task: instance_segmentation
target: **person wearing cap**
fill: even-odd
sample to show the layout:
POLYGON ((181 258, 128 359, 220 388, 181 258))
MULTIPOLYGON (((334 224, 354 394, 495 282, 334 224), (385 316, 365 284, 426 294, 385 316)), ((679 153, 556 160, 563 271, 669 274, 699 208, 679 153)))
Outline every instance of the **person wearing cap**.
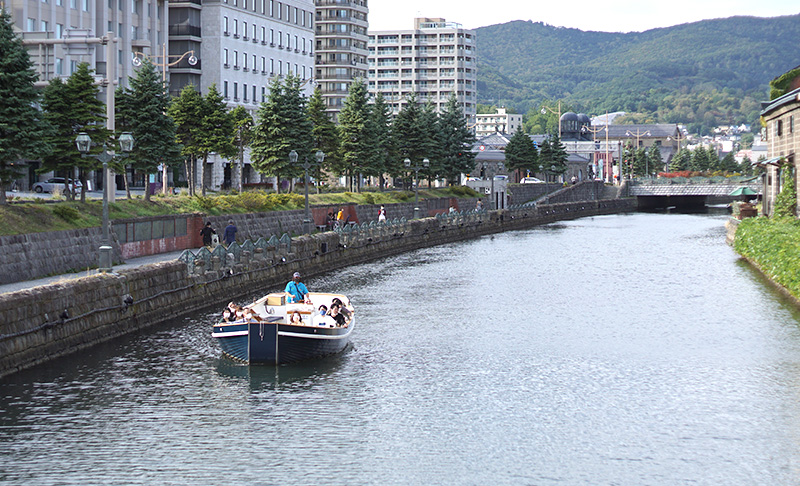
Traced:
POLYGON ((229 220, 224 232, 224 236, 223 236, 226 246, 228 246, 236 240, 236 234, 238 230, 234 224, 233 220, 229 220))
POLYGON ((309 292, 306 286, 300 281, 301 277, 299 272, 295 272, 291 281, 287 283, 285 290, 286 293, 290 294, 289 298, 290 302, 288 303, 310 302, 309 292))

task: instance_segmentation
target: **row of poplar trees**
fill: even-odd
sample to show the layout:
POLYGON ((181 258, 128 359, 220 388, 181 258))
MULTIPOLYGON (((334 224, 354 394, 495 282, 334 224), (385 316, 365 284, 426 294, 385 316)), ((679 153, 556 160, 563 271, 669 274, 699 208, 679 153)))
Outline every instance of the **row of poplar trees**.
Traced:
MULTIPOLYGON (((174 100, 167 94, 163 80, 151 62, 145 61, 127 87, 116 91, 116 132, 131 132, 135 141, 133 152, 114 159, 110 166, 119 173, 131 168, 144 176, 156 173, 162 164, 169 167, 183 166, 192 196, 198 191, 193 181, 204 181, 208 157, 213 153, 233 162, 239 160, 243 150, 249 147, 251 164, 260 174, 277 177, 279 190, 281 180, 298 178, 304 173, 301 165, 289 163, 289 151, 296 150, 300 161, 315 162, 314 153, 321 149, 326 155, 323 164, 313 167, 318 181, 324 173, 347 176, 351 189, 357 190, 363 177, 377 177, 384 188, 384 176, 401 177, 409 175, 403 163, 407 157, 417 166, 427 157, 431 165, 420 172, 422 177, 457 182, 461 173, 471 171, 475 159, 470 149, 474 139, 454 95, 440 115, 431 104, 421 104, 413 94, 396 117, 380 95, 371 100, 363 80, 353 81, 336 125, 329 119, 319 88, 308 98, 303 93, 303 82, 296 75, 272 79, 268 97, 260 104, 255 121, 241 105, 230 111, 214 84, 204 96, 193 86, 186 86, 174 100)), ((67 80, 53 79, 41 94, 34 86, 37 77, 21 40, 12 32, 10 15, 0 9, 0 187, 5 188, 20 175, 20 160, 41 160, 41 172, 59 171, 82 180, 81 200, 85 200, 86 176, 102 164, 94 158, 81 156, 74 143, 79 132, 86 132, 96 144, 92 151, 99 152, 107 141, 114 150, 112 134, 105 127, 105 104, 98 100, 99 89, 87 64, 81 64, 67 80)), ((0 191, 0 204, 5 204, 5 191, 0 191)), ((205 183, 198 190, 205 196, 205 183)))

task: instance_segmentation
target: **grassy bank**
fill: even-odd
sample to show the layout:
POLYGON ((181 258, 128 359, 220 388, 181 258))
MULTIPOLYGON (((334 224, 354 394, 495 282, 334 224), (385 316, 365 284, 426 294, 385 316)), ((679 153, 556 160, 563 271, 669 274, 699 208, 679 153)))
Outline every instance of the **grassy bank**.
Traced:
POLYGON ((761 217, 757 218, 747 218, 740 223, 737 229, 733 248, 740 254, 755 263, 770 279, 784 287, 794 296, 800 300, 800 220, 792 218, 770 219, 761 217))
MULTIPOLYGON (((211 215, 235 214, 300 209, 304 207, 304 196, 297 193, 279 194, 254 191, 237 194, 221 194, 191 197, 184 195, 171 196, 155 195, 148 204, 141 196, 130 199, 119 199, 109 205, 109 215, 112 220, 139 217, 186 213, 201 213, 211 215)), ((102 201, 70 202, 45 203, 42 198, 0 207, 0 235, 10 235, 101 226, 102 201)), ((362 204, 386 204, 413 201, 415 193, 407 191, 387 191, 358 193, 336 192, 309 195, 310 204, 331 206, 351 203, 362 204)), ((440 189, 419 189, 419 199, 449 197, 474 197, 478 194, 464 186, 440 189)))

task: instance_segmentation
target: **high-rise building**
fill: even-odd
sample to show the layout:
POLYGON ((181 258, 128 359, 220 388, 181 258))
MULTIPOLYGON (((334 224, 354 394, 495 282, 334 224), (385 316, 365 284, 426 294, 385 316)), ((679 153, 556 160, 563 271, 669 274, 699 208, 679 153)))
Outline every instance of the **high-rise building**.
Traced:
POLYGON ((362 78, 366 81, 367 73, 368 9, 367 0, 316 0, 316 61, 316 83, 320 88, 328 112, 335 121, 343 105, 348 93, 349 85, 354 79, 362 78))
POLYGON ((439 18, 416 18, 413 30, 374 31, 369 35, 369 87, 371 94, 382 93, 387 103, 395 113, 400 111, 407 95, 415 91, 420 102, 432 102, 440 112, 454 92, 466 116, 473 120, 476 110, 477 97, 476 42, 475 32, 464 28, 459 24, 439 18))

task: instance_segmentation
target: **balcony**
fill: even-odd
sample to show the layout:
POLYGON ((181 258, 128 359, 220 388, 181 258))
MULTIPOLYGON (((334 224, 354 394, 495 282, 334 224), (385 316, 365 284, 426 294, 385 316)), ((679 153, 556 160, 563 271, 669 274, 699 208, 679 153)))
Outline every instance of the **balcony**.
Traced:
POLYGON ((176 25, 170 25, 167 33, 171 36, 188 36, 201 37, 201 27, 197 26, 187 25, 183 25, 180 24, 176 25))

